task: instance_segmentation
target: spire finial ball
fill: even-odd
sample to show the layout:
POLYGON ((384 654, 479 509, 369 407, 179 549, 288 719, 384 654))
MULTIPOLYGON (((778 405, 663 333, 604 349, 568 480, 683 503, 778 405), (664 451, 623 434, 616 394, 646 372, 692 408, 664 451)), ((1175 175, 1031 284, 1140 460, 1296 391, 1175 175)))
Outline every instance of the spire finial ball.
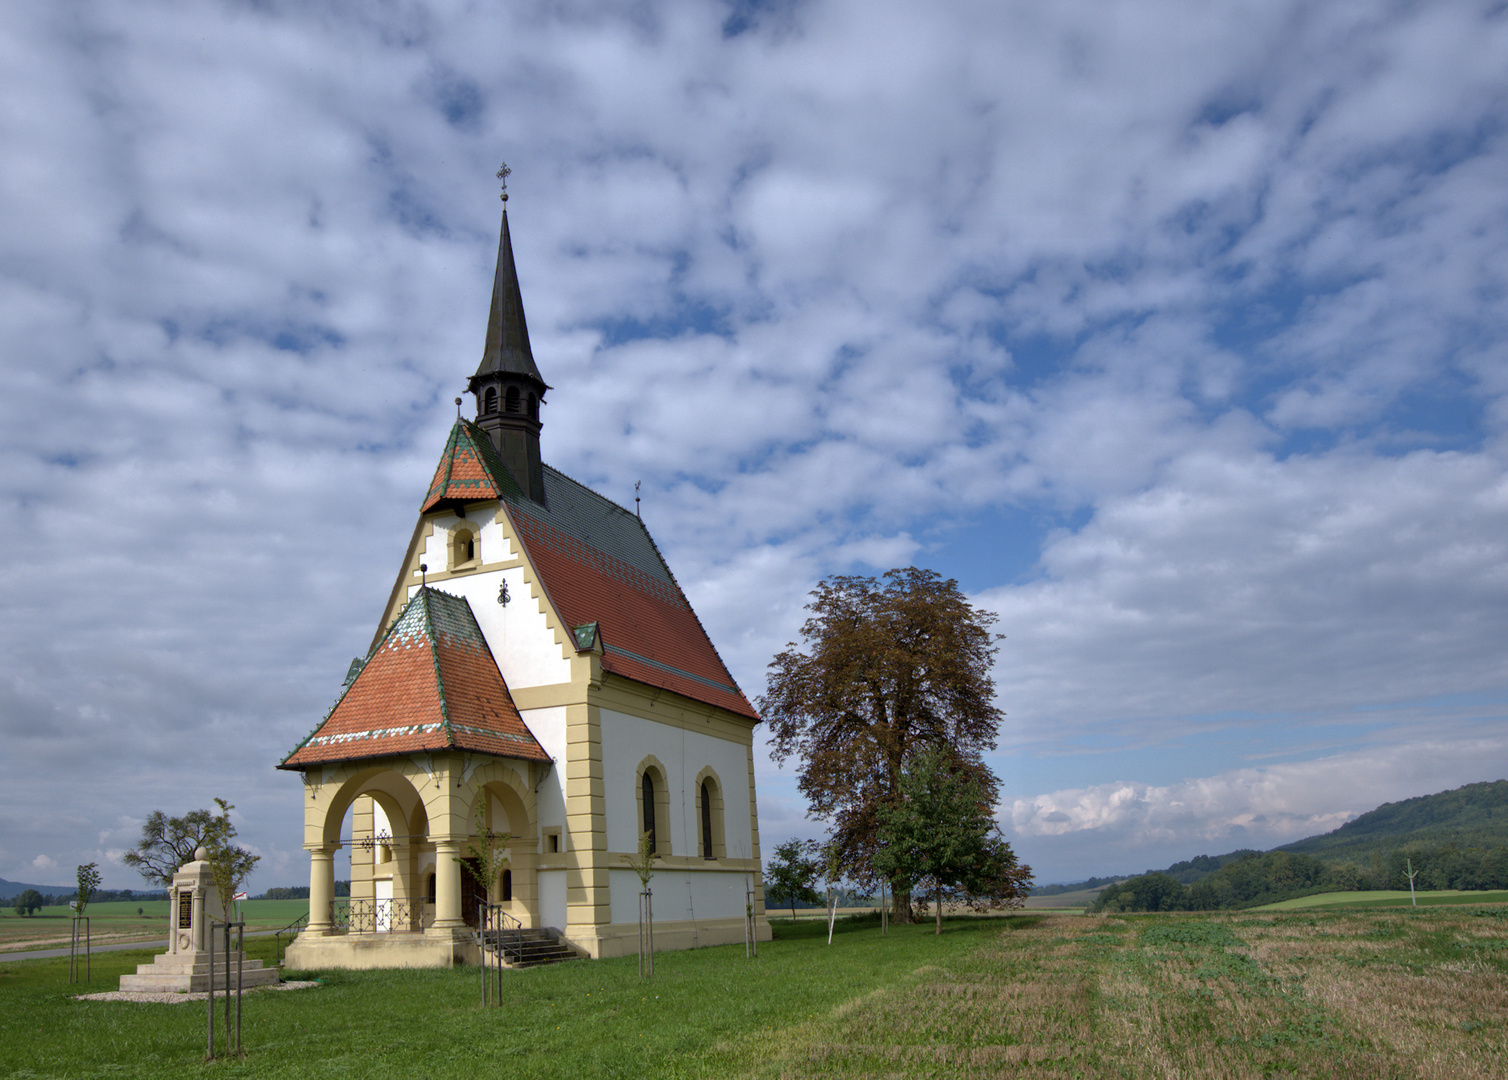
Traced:
POLYGON ((501 182, 502 188, 500 198, 505 204, 508 199, 508 194, 506 188, 507 178, 511 173, 511 169, 504 161, 500 166, 496 174, 497 179, 501 182))

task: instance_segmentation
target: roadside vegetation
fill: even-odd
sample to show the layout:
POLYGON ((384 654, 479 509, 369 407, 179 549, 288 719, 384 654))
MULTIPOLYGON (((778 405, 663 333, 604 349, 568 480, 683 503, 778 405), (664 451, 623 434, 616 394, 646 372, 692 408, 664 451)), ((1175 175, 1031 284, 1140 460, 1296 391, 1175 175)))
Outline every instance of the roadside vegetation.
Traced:
MULTIPOLYGON (((640 981, 634 957, 509 973, 500 1008, 482 1009, 474 969, 324 973, 317 989, 248 995, 244 1015, 247 1057, 215 1063, 215 1075, 270 1077, 429 1075, 498 1070, 529 1077, 995 1077, 1029 1065, 1031 1077, 1302 1076, 1488 1078, 1508 1073, 1508 907, 1477 906, 1376 912, 1323 909, 1305 912, 1084 917, 1029 913, 948 918, 937 938, 926 925, 893 926, 883 937, 873 916, 840 920, 830 948, 823 923, 774 920, 778 937, 750 961, 737 946, 660 954, 654 980, 640 981)), ((205 1006, 76 1001, 66 983, 66 961, 0 962, 0 1077, 201 1077, 205 1006)), ((94 987, 107 988, 150 953, 97 956, 94 987)), ((251 954, 270 959, 271 942, 255 940, 251 954)))

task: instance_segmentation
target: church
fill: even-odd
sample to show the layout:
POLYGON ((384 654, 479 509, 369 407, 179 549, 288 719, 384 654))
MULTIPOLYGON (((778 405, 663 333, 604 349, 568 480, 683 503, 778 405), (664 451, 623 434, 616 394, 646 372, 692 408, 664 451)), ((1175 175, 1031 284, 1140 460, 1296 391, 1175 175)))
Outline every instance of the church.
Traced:
POLYGON ((733 679, 639 517, 542 462, 540 440, 546 385, 532 354, 510 237, 505 194, 491 306, 482 361, 468 382, 476 419, 457 419, 444 447, 368 654, 353 661, 342 692, 321 723, 277 767, 303 774, 304 846, 310 855, 310 922, 287 951, 286 965, 300 969, 446 966, 478 959, 474 936, 483 893, 505 925, 547 932, 578 955, 605 957, 637 952, 641 882, 631 864, 644 832, 651 834, 655 947, 673 949, 742 942, 749 931, 766 941, 753 758, 754 709, 733 679), (484 830, 503 835, 507 858, 484 890, 464 862, 484 830), (335 855, 342 846, 350 851, 350 902, 334 896, 335 855))

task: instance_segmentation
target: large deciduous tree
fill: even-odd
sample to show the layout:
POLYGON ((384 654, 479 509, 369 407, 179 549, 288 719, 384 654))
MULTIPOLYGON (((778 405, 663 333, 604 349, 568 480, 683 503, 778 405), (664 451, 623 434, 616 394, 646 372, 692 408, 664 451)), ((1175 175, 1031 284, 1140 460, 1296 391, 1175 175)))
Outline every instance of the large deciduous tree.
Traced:
POLYGON ((152 812, 143 824, 141 837, 136 847, 124 853, 123 862, 137 871, 151 883, 165 887, 171 886, 173 876, 183 865, 192 860, 198 846, 209 846, 218 831, 217 818, 209 810, 195 810, 181 817, 167 817, 161 810, 152 812))
MULTIPOLYGON (((831 823, 843 864, 857 880, 873 882, 878 807, 894 800, 906 765, 928 746, 946 750, 955 767, 977 780, 981 797, 993 805, 999 785, 981 755, 994 747, 1002 712, 995 707, 991 667, 999 638, 990 631, 997 617, 970 604, 954 582, 931 571, 911 567, 888 571, 881 579, 840 575, 822 581, 812 593, 799 647, 794 641, 771 661, 766 692, 757 703, 771 733, 773 756, 781 763, 794 754, 800 761, 799 786, 816 817, 831 823)), ((897 919, 909 919, 910 893, 897 886, 893 907, 897 919)))
POLYGON ((217 797, 218 815, 206 810, 196 810, 177 818, 169 818, 160 811, 153 811, 143 826, 141 838, 136 847, 123 855, 123 862, 136 870, 150 882, 166 887, 171 886, 174 874, 186 863, 192 860, 197 847, 205 847, 224 910, 230 912, 235 892, 259 860, 259 856, 233 843, 237 830, 230 818, 233 805, 217 797))
POLYGON ((941 933, 943 901, 957 897, 976 910, 1022 906, 1032 880, 1030 868, 1019 864, 1008 842, 1001 837, 993 815, 993 799, 987 799, 977 775, 954 762, 945 748, 927 747, 909 762, 898 782, 896 798, 877 807, 879 847, 872 859, 876 869, 892 880, 898 889, 930 884, 936 915, 936 933, 941 933))

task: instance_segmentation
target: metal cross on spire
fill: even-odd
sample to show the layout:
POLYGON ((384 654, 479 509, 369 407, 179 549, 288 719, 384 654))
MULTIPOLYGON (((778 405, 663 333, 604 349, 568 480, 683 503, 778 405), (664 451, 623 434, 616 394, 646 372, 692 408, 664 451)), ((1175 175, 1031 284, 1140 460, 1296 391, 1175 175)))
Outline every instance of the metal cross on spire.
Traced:
POLYGON ((501 183, 502 187, 500 197, 503 202, 508 201, 508 194, 506 189, 507 179, 513 170, 503 162, 495 175, 501 183))

